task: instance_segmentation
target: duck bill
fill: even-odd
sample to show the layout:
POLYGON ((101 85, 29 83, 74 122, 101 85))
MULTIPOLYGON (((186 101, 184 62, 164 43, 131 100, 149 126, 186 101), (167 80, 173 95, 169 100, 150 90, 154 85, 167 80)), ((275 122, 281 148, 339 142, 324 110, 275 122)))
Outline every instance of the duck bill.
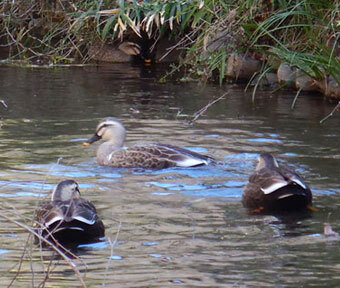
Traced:
POLYGON ((84 147, 85 146, 89 145, 101 139, 101 137, 96 134, 93 135, 93 136, 84 142, 83 143, 84 147))

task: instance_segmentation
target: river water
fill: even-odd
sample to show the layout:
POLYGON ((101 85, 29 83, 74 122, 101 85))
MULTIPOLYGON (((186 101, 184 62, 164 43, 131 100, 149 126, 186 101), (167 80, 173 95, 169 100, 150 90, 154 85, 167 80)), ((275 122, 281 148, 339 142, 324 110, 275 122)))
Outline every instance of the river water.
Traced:
POLYGON ((106 241, 83 247, 78 251, 78 258, 73 260, 88 287, 340 287, 340 266, 339 237, 326 237, 323 233, 324 222, 329 222, 334 230, 340 232, 339 213, 340 197, 339 151, 340 117, 339 112, 322 124, 318 122, 330 113, 335 105, 317 95, 299 95, 294 111, 290 108, 295 95, 290 92, 271 93, 267 91, 258 92, 253 105, 250 92, 244 92, 244 87, 233 85, 208 85, 204 87, 196 83, 169 82, 161 85, 157 80, 164 71, 160 67, 150 72, 124 64, 102 67, 39 69, 0 67, 1 100, 6 100, 7 108, 0 104, 1 129, 0 154, 0 262, 1 288, 12 283, 12 287, 79 287, 80 283, 71 267, 47 249, 42 251, 33 244, 28 232, 13 221, 30 226, 35 209, 61 179, 74 179, 79 183, 82 195, 94 203, 106 227, 106 241), (138 169, 121 169, 98 166, 95 157, 96 144, 84 148, 80 143, 93 134, 98 121, 107 115, 122 119, 127 129, 127 145, 143 142, 163 142, 188 148, 217 158, 221 165, 192 168, 174 168, 157 171, 138 169), (256 165, 256 158, 260 152, 271 152, 283 163, 296 169, 311 187, 314 194, 314 204, 319 210, 309 217, 281 218, 270 215, 249 215, 240 203, 243 186, 256 165), (212 106, 192 124, 188 123, 194 113, 227 91, 225 98, 212 106))

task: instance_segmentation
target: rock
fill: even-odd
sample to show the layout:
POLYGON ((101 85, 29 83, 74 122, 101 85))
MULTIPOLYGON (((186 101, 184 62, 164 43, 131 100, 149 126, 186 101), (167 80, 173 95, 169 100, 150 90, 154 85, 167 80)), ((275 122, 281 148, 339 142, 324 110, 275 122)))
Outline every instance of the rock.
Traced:
POLYGON ((277 71, 277 77, 278 81, 280 84, 284 84, 285 87, 291 88, 295 88, 296 73, 296 69, 290 66, 288 63, 282 62, 279 67, 277 71))
POLYGON ((303 91, 318 91, 318 85, 316 81, 311 77, 301 70, 297 70, 296 73, 295 85, 297 89, 299 89, 303 91))
POLYGON ((237 79, 244 79, 248 80, 251 79, 256 72, 260 71, 261 67, 261 62, 258 60, 251 58, 247 56, 242 56, 235 53, 231 54, 227 61, 227 63, 226 76, 229 77, 237 79))
MULTIPOLYGON (((323 81, 317 82, 318 87, 321 92, 327 97, 333 98, 340 99, 340 88, 339 84, 335 81, 334 77, 330 75, 329 75, 325 77, 323 81)), ((340 78, 340 74, 338 78, 339 80, 340 78)))
POLYGON ((277 75, 276 73, 267 73, 264 75, 257 75, 253 81, 252 82, 253 86, 254 85, 259 81, 260 81, 260 85, 265 86, 273 87, 277 87, 278 82, 277 75))

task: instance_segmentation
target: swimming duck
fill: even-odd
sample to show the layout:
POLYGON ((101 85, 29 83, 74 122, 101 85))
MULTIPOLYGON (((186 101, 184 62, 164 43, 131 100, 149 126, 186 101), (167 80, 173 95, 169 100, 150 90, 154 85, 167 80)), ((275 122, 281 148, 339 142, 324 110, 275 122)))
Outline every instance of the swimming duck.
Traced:
POLYGON ((258 164, 254 173, 249 178, 249 182, 243 190, 242 200, 243 206, 253 212, 282 211, 290 211, 313 210, 312 203, 312 192, 308 186, 297 173, 279 165, 275 157, 268 153, 264 153, 259 156, 258 160, 258 164))
POLYGON ((161 169, 175 166, 184 167, 189 167, 206 165, 213 161, 213 158, 179 147, 167 144, 154 143, 137 145, 127 148, 123 147, 125 139, 126 131, 122 123, 117 119, 113 117, 108 117, 100 121, 96 129, 96 133, 82 145, 88 145, 98 140, 103 139, 105 142, 100 145, 97 151, 98 164, 124 168, 132 168, 137 167, 144 168, 161 169))
MULTIPOLYGON (((99 241, 105 234, 104 224, 98 216, 94 205, 89 201, 80 197, 79 186, 74 180, 65 180, 60 182, 52 192, 51 201, 44 204, 37 213, 35 231, 41 236, 53 242, 57 242, 63 245, 71 245, 95 242, 99 241)), ((35 242, 38 243, 39 239, 36 237, 35 242)))

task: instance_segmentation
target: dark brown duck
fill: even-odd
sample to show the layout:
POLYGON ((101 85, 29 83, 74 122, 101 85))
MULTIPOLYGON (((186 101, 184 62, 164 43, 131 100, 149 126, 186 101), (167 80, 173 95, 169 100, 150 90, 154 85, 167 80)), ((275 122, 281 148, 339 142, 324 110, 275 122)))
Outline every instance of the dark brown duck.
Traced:
POLYGON ((249 177, 249 181, 243 191, 242 200, 243 206, 254 212, 287 211, 295 211, 312 210, 312 192, 308 186, 296 172, 281 166, 279 166, 274 156, 268 153, 259 155, 258 164, 254 173, 249 177))
MULTIPOLYGON (((105 235, 105 230, 104 225, 100 218, 98 217, 96 209, 90 201, 80 197, 79 186, 74 180, 66 180, 59 183, 52 193, 51 201, 44 204, 37 213, 35 231, 41 236, 53 242, 57 242, 63 245, 75 245, 96 242, 105 235)), ((36 238, 36 242, 38 242, 39 238, 36 238)))

